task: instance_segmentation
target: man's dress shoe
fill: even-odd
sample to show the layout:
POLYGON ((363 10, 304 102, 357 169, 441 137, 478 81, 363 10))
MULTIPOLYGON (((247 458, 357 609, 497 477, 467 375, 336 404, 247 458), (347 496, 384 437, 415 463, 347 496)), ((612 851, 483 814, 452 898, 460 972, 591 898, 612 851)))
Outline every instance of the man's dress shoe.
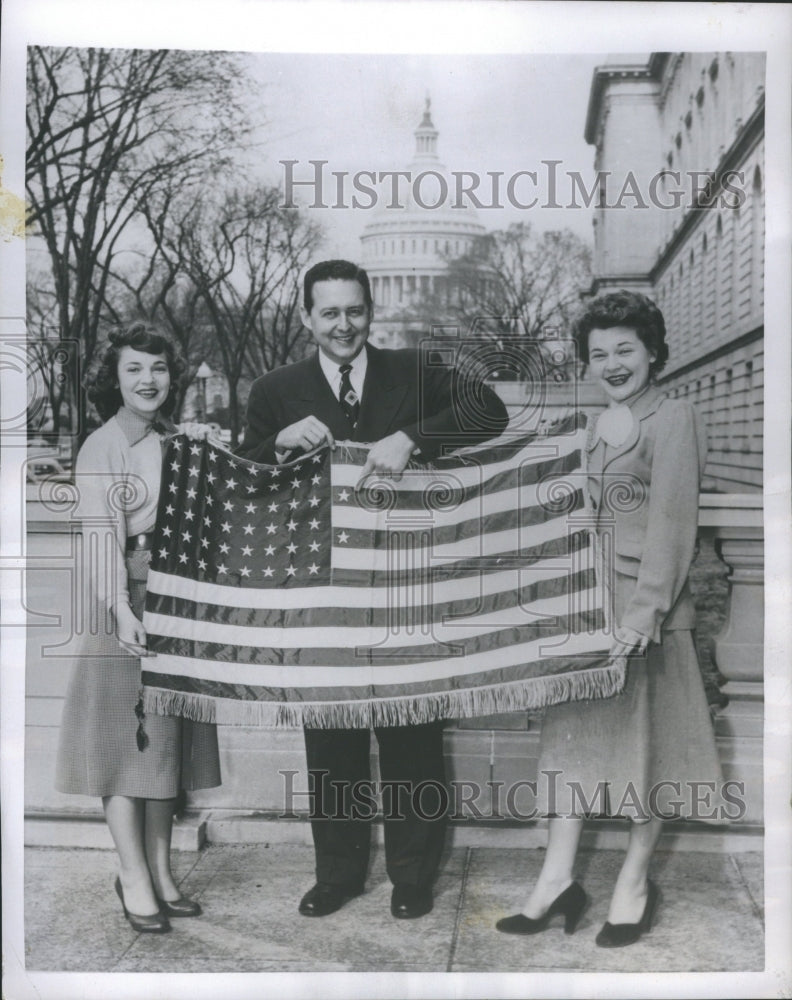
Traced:
POLYGON ((394 886, 391 899, 391 912, 394 917, 400 919, 410 919, 422 916, 430 912, 433 907, 433 900, 431 888, 401 883, 394 886))
POLYGON ((299 911, 303 916, 318 917, 328 915, 338 910, 349 900, 361 894, 364 890, 363 885, 336 884, 318 882, 304 896, 299 905, 299 911))

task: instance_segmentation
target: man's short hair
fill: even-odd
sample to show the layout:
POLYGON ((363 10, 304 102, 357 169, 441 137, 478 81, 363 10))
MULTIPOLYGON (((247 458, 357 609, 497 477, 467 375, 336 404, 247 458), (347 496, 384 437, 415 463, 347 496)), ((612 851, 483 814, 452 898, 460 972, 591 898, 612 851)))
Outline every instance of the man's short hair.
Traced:
POLYGON ((350 280, 357 281, 363 290, 366 305, 370 310, 373 304, 368 274, 364 269, 349 261, 340 259, 319 262, 312 266, 306 273, 304 277, 304 306, 306 311, 310 312, 313 306, 313 285, 320 281, 335 280, 350 280))

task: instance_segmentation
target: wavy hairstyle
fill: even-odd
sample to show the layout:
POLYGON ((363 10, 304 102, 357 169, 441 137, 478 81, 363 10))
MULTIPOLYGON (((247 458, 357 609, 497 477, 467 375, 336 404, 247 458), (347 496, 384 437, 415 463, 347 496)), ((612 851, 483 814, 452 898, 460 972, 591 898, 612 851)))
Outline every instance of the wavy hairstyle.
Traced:
POLYGON ((573 335, 578 347, 579 356, 585 364, 589 365, 589 335, 593 329, 606 329, 623 326, 634 330, 640 340, 650 353, 655 355, 655 360, 650 363, 649 373, 652 378, 661 371, 669 357, 665 323, 662 313, 653 301, 644 295, 626 290, 603 294, 590 301, 573 325, 573 335))
POLYGON ((84 383, 88 398, 95 407, 103 422, 114 416, 123 402, 118 383, 118 369, 120 352, 126 346, 148 354, 165 356, 171 380, 168 396, 159 411, 165 416, 170 416, 174 411, 180 386, 186 367, 185 363, 171 340, 144 322, 137 321, 127 326, 117 327, 110 331, 107 344, 101 354, 95 367, 87 376, 84 383))

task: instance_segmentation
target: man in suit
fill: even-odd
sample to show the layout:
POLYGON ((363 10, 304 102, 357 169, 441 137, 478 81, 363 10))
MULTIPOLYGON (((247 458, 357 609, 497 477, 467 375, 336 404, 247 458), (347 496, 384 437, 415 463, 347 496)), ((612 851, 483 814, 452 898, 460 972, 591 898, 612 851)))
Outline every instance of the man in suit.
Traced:
MULTIPOLYGON (((372 316, 372 300, 367 272, 348 261, 333 260, 317 263, 304 277, 303 323, 311 330, 318 349, 311 357, 263 375, 254 382, 249 395, 246 430, 239 454, 254 461, 274 463, 344 439, 373 443, 361 474, 361 483, 369 473, 399 477, 412 457, 426 461, 445 451, 501 434, 508 420, 505 408, 497 395, 482 384, 440 364, 424 363, 418 350, 379 350, 367 344, 372 316)), ((432 910, 432 887, 443 846, 445 820, 424 818, 438 813, 431 795, 421 795, 418 811, 411 792, 420 785, 437 790, 445 781, 442 722, 376 728, 383 793, 386 868, 393 885, 390 910, 396 918, 416 918, 432 910)), ((369 781, 370 732, 366 729, 316 729, 304 728, 310 785, 313 791, 312 828, 316 859, 316 884, 302 899, 298 910, 305 916, 326 916, 363 891, 369 856, 370 822, 351 811, 353 786, 369 781)))

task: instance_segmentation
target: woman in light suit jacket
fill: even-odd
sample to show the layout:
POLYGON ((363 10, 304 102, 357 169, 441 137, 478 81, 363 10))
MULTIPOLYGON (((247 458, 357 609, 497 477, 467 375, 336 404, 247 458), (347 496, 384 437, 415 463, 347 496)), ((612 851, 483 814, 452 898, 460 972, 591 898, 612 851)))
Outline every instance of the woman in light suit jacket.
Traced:
POLYGON ((722 782, 709 711, 694 645, 695 608, 687 579, 696 548, 699 488, 706 457, 706 435, 698 414, 685 400, 668 398, 651 383, 668 358, 663 316, 651 300, 642 295, 622 290, 594 299, 575 325, 580 355, 609 398, 609 406, 591 426, 587 446, 587 489, 611 589, 615 627, 611 656, 629 656, 625 690, 614 698, 560 705, 548 710, 543 723, 537 792, 541 810, 548 816, 548 845, 542 870, 522 912, 497 922, 504 933, 532 934, 545 929, 553 915, 563 915, 567 934, 573 932, 588 900, 572 873, 585 815, 621 816, 631 819, 627 851, 611 897, 607 921, 596 938, 600 947, 631 945, 650 929, 660 893, 647 872, 665 818, 719 820, 716 797, 722 782))

